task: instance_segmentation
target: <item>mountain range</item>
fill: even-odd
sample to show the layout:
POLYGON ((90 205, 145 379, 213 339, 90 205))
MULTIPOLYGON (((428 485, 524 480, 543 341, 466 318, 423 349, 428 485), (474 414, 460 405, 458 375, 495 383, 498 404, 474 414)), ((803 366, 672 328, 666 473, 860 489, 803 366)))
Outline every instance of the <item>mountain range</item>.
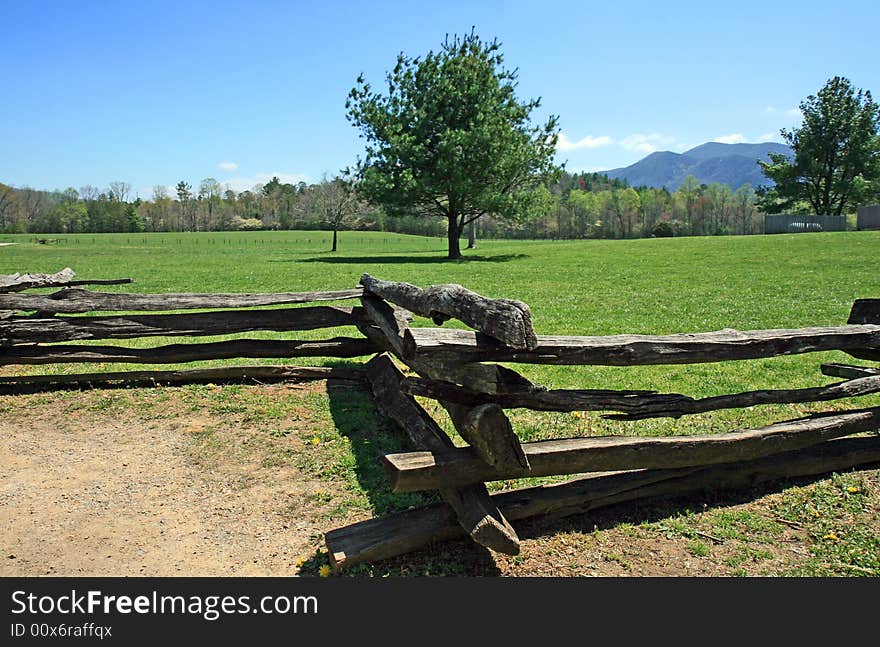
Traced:
POLYGON ((601 172, 611 178, 625 179, 632 186, 645 186, 675 190, 679 187, 687 175, 693 175, 700 183, 709 184, 716 182, 729 185, 734 190, 747 183, 754 187, 773 184, 764 176, 757 160, 769 161, 768 153, 780 153, 793 157, 793 150, 782 143, 770 142, 751 144, 727 144, 716 142, 708 142, 682 153, 666 151, 651 153, 641 160, 629 166, 601 172))

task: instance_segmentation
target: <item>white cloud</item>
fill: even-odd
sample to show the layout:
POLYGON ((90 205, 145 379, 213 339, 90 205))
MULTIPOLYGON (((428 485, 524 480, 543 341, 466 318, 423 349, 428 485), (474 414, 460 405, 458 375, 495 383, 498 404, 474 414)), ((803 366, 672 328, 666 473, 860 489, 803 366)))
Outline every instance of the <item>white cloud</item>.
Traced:
POLYGON ((760 135, 759 140, 760 143, 773 141, 776 142, 782 141, 779 134, 777 130, 776 132, 770 132, 760 135))
POLYGON ((658 133, 644 134, 636 133, 623 138, 620 143, 623 148, 641 153, 650 153, 656 151, 662 147, 667 149, 675 147, 676 141, 674 137, 658 133))
POLYGON ((803 116, 799 108, 791 108, 793 109, 786 110, 784 114, 787 117, 800 119, 803 116))
POLYGON ((747 143, 747 138, 743 134, 739 133, 731 133, 733 134, 724 135, 716 137, 713 141, 720 143, 728 144, 747 143))
POLYGON ((592 137, 588 135, 581 139, 576 141, 571 141, 564 133, 560 132, 558 138, 556 149, 566 151, 582 149, 593 149, 608 145, 612 143, 612 139, 607 136, 592 137))
POLYGON ((238 164, 234 162, 225 161, 218 164, 218 168, 224 171, 231 172, 235 172, 238 168, 238 164))
POLYGON ((310 177, 304 174, 298 174, 276 172, 272 173, 259 173, 252 176, 238 176, 226 179, 221 183, 224 187, 224 189, 228 187, 237 192, 248 190, 252 190, 257 184, 262 185, 271 181, 273 177, 277 177, 281 183, 295 184, 299 182, 310 182, 310 177))
POLYGON ((768 105, 765 109, 765 112, 771 113, 776 111, 776 107, 772 105, 768 105))

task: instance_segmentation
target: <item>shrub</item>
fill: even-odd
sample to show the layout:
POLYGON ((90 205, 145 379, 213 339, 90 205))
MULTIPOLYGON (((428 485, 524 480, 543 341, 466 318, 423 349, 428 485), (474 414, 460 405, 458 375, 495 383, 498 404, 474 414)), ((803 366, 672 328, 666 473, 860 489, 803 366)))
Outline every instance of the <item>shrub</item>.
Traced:
POLYGON ((672 225, 667 221, 661 221, 656 224, 653 228, 651 233, 655 237, 673 237, 674 233, 672 225))

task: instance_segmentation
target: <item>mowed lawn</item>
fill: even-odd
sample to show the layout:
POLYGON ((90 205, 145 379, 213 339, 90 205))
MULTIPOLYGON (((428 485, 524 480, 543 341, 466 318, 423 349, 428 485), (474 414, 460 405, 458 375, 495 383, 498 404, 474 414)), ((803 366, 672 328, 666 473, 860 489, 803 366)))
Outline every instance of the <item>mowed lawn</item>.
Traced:
MULTIPOLYGON (((0 247, 0 272, 52 272, 71 266, 81 278, 134 278, 134 284, 94 289, 149 292, 265 292, 345 289, 356 285, 364 272, 389 280, 406 281, 420 286, 456 282, 487 296, 517 298, 530 304, 537 333, 597 335, 626 333, 659 334, 734 329, 788 328, 845 324, 853 299, 880 296, 880 232, 865 232, 735 237, 701 237, 615 241, 482 241, 461 261, 446 261, 444 239, 371 232, 342 232, 339 253, 329 253, 330 234, 317 231, 231 233, 56 235, 41 245, 34 236, 0 236, 0 241, 18 244, 0 247)), ((556 388, 647 388, 702 397, 735 390, 812 386, 830 381, 818 372, 822 361, 852 361, 844 353, 821 353, 761 360, 687 366, 621 367, 547 367, 524 365, 517 368, 531 379, 556 388)), ((765 407, 745 412, 724 412, 688 418, 674 424, 675 432, 690 433, 692 423, 716 432, 730 421, 762 421, 779 414, 779 407, 765 407)), ((355 328, 287 333, 251 333, 249 337, 314 339, 335 335, 357 335, 355 328)), ((19 367, 16 372, 76 372, 96 370, 94 365, 19 367)), ((153 338, 113 342, 141 346, 201 340, 182 338, 153 338)), ((626 424, 625 428, 651 432, 671 431, 663 420, 626 424)), ((621 433, 622 425, 598 422, 608 432, 621 433)), ((207 364, 262 363, 266 360, 234 360, 207 364)), ((321 359, 296 359, 288 363, 324 363, 321 359)), ((525 438, 542 432, 527 425, 525 438)), ((97 370, 117 370, 125 366, 101 365, 97 370)), ((803 407, 782 407, 796 414, 803 407)), ((418 318, 414 325, 432 325, 418 318)))
MULTIPOLYGON (((734 329, 790 328, 845 324, 853 299, 880 296, 880 232, 613 241, 481 241, 462 261, 448 262, 443 239, 380 233, 342 232, 339 253, 329 253, 330 234, 313 232, 57 235, 40 244, 34 236, 0 236, 0 257, 0 273, 53 272, 71 266, 81 279, 133 277, 134 284, 93 288, 111 291, 164 292, 265 292, 345 289, 356 285, 362 273, 423 286, 456 282, 487 296, 519 299, 530 304, 537 333, 598 335, 625 333, 659 334, 734 329)), ((287 403, 229 386, 217 391, 185 387, 180 397, 197 399, 208 411, 230 412, 230 397, 239 399, 234 413, 281 442, 298 433, 311 454, 280 445, 262 458, 264 466, 292 465, 337 486, 316 489, 315 500, 324 506, 319 519, 324 531, 351 521, 431 500, 432 494, 391 494, 379 464, 379 454, 408 447, 400 434, 390 434, 367 394, 338 397, 319 392, 307 396, 313 426, 287 429, 287 403)), ((640 388, 702 397, 750 389, 808 387, 837 381, 819 373, 822 361, 859 362, 840 352, 830 352, 746 361, 695 365, 634 367, 547 367, 520 364, 516 368, 532 380, 554 388, 640 388)), ((736 409, 671 419, 624 422, 604 420, 599 413, 581 415, 511 411, 515 431, 524 440, 583 435, 626 434, 651 435, 715 433, 756 426, 832 408, 877 406, 880 396, 869 396, 849 401, 736 409)), ((1 375, 122 370, 132 365, 2 366, 1 375)), ((142 407, 144 419, 164 414, 144 409, 147 390, 133 389, 126 395, 94 396, 102 401, 86 408, 142 407)), ((294 333, 250 333, 248 337, 313 339, 358 333, 352 328, 294 333)), ((314 364, 360 361, 315 358, 286 360, 230 360, 206 365, 271 363, 314 364)), ((109 341, 143 347, 220 338, 168 338, 109 341)), ((452 558, 442 558, 440 571, 480 573, 482 566, 461 566, 452 558)), ((441 408, 430 401, 422 401, 459 442, 441 408)), ((61 396, 27 402, 80 406, 61 396)), ((855 544, 859 552, 872 553, 876 536, 855 544)), ((401 558, 411 572, 436 572, 437 566, 413 565, 401 558)), ((488 484, 493 491, 531 482, 527 480, 488 484)), ((205 449, 210 435, 198 435, 193 442, 197 454, 205 449)), ((514 561, 508 564, 515 574, 537 572, 514 561)), ((217 433, 210 448, 212 457, 224 449, 217 433)), ((668 534, 671 520, 658 525, 668 534)), ((566 477, 535 480, 550 483, 566 477)), ((820 567, 801 572, 823 573, 820 567)), ((417 318, 415 325, 433 325, 417 318)), ((18 405, 3 408, 10 415, 18 405)))

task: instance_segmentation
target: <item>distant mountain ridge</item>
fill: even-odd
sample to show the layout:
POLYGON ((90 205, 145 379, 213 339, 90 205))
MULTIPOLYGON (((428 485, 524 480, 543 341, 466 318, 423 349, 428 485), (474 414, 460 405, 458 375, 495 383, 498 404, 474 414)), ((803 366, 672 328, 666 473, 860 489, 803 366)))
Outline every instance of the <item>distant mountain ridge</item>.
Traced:
POLYGON ((734 190, 747 183, 754 187, 773 184, 762 172, 757 160, 769 161, 769 153, 780 153, 793 157, 793 150, 784 144, 773 142, 753 144, 727 144, 716 142, 708 142, 682 153, 666 151, 652 153, 641 160, 629 166, 602 172, 609 177, 624 179, 632 186, 646 186, 676 190, 688 174, 695 176, 700 183, 710 184, 716 182, 729 185, 734 190))

